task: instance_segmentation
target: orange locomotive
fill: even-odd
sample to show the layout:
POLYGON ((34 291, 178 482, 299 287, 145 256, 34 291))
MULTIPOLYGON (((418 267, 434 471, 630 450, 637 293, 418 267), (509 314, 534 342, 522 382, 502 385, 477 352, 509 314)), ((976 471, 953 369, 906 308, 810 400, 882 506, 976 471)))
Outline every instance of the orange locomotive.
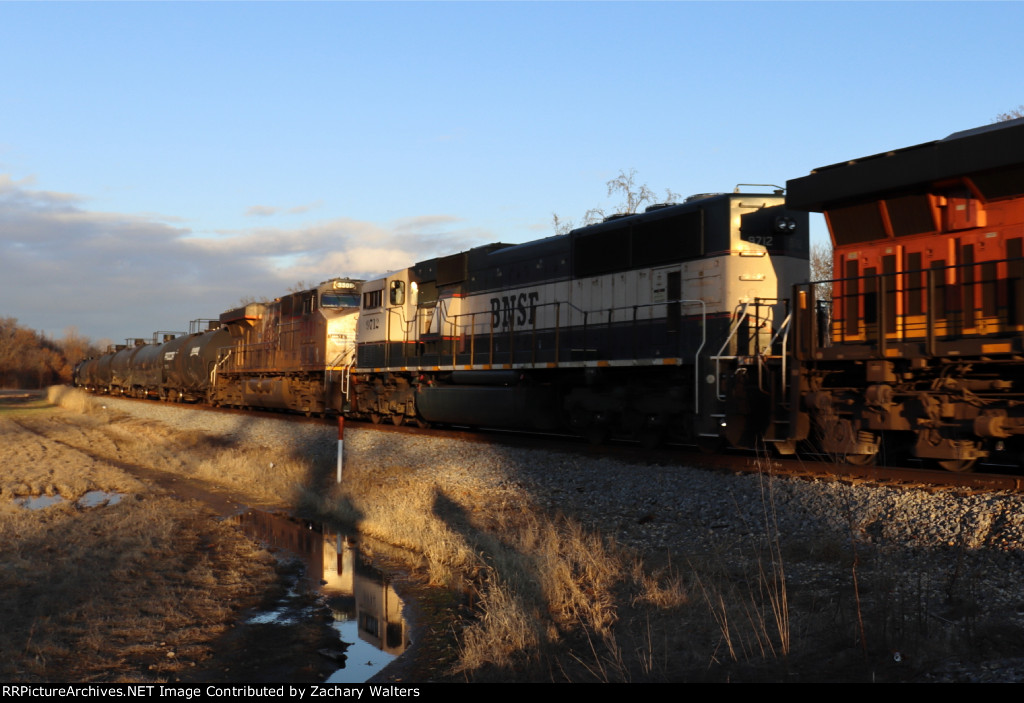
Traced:
POLYGON ((1024 193, 1024 119, 956 133, 940 140, 822 168, 788 183, 787 205, 792 209, 824 212, 834 247, 834 280, 796 287, 797 319, 792 403, 796 439, 811 439, 831 454, 855 463, 870 463, 880 454, 894 464, 906 454, 929 460, 949 470, 969 470, 979 458, 1024 464, 1024 193))

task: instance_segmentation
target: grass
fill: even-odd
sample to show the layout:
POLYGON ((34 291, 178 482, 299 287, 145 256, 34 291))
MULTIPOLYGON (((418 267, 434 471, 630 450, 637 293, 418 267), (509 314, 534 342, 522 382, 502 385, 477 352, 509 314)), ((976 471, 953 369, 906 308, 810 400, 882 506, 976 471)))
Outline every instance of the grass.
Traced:
POLYGON ((252 601, 273 577, 269 556, 226 526, 208 519, 196 506, 141 490, 131 492, 117 505, 82 511, 69 502, 38 511, 18 509, 5 502, 0 513, 0 588, 4 627, 0 629, 0 680, 12 681, 135 681, 172 676, 213 656, 212 644, 225 633, 234 617, 236 604, 252 601))
MULTIPOLYGON (((899 521, 898 504, 888 515, 867 515, 851 503, 848 531, 825 531, 815 538, 789 538, 779 529, 779 484, 767 476, 760 479, 760 514, 713 517, 730 528, 705 534, 686 551, 673 554, 635 552, 588 527, 588 515, 563 515, 537 505, 529 491, 489 467, 509 464, 500 447, 475 448, 473 459, 434 456, 430 446, 406 439, 397 452, 377 434, 349 430, 344 485, 334 485, 333 442, 295 452, 285 447, 242 447, 224 439, 115 415, 93 401, 62 390, 56 400, 80 414, 39 415, 0 425, 0 440, 20 437, 23 465, 0 480, 0 496, 109 489, 145 496, 144 507, 159 506, 118 465, 147 466, 206 481, 314 516, 355 525, 368 537, 406 550, 404 560, 424 581, 464 595, 462 608, 446 630, 456 641, 431 677, 453 680, 657 681, 662 680, 907 680, 911 662, 920 667, 950 656, 978 657, 1024 653, 1013 626, 1000 617, 996 601, 980 591, 980 573, 1004 573, 1010 588, 1024 573, 1018 556, 985 549, 1016 516, 990 514, 979 508, 964 516, 962 539, 955 545, 936 548, 957 551, 952 569, 922 552, 886 543, 886 530, 899 521), (79 453, 55 472, 48 454, 56 445, 79 453), (480 477, 471 491, 459 472, 480 477), (43 440, 23 437, 25 428, 41 433, 43 440)), ((69 645, 43 641, 58 616, 42 612, 18 623, 21 672, 39 657, 52 664, 62 651, 109 641, 129 652, 148 647, 105 628, 103 611, 82 610, 82 631, 63 619, 59 630, 76 632, 69 645)), ((188 532, 198 528, 154 519, 149 541, 117 543, 114 550, 127 556, 103 572, 120 576, 137 573, 165 547, 164 530, 188 532)), ((194 542, 189 563, 167 562, 197 584, 229 581, 240 588, 243 580, 220 559, 195 559, 199 542, 194 542)), ((4 572, 8 592, 33 579, 31 569, 8 566, 4 572)), ((0 552, 10 566, 32 562, 23 552, 0 552)), ((106 540, 102 523, 75 530, 106 540)), ((231 617, 212 607, 199 621, 231 617)), ((59 543, 56 530, 39 543, 59 543)), ((194 614, 177 621, 185 633, 194 614)), ((141 513, 135 532, 147 532, 141 513)))

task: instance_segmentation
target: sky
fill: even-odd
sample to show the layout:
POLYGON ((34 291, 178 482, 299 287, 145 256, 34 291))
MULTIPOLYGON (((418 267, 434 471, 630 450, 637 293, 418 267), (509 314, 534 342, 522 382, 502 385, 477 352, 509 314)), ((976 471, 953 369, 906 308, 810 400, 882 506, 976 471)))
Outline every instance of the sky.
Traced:
MULTIPOLYGON (((552 214, 578 223, 593 206, 613 211, 618 200, 606 198, 606 181, 634 168, 638 183, 684 195, 732 190, 737 183, 779 184, 821 166, 937 139, 985 123, 1023 103, 1024 3, 1002 2, 492 2, 0 2, 0 314, 57 339, 71 326, 95 340, 147 337, 157 330, 187 330, 190 319, 214 317, 247 297, 278 297, 300 281, 315 283, 340 275, 364 277, 494 241, 518 243, 553 235, 552 214)), ((812 236, 827 237, 819 219, 812 236)))

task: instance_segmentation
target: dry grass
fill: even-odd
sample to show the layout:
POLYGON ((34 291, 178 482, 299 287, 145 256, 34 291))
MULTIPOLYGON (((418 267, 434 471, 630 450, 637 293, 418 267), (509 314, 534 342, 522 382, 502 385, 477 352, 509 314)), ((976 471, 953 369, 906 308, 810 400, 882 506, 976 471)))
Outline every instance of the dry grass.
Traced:
POLYGON ((102 397, 92 397, 76 389, 53 387, 50 391, 50 401, 75 414, 73 422, 61 416, 48 417, 45 425, 37 423, 32 426, 99 461, 133 465, 206 481, 235 490, 251 502, 278 505, 294 505, 302 485, 310 485, 316 464, 324 459, 315 456, 297 455, 289 448, 256 445, 244 446, 202 432, 182 431, 161 423, 133 418, 108 409, 102 397))
POLYGON ((362 533, 420 554, 427 576, 437 585, 471 590, 476 616, 459 631, 459 659, 451 673, 473 678, 503 677, 502 672, 558 668, 559 677, 620 680, 631 677, 625 670, 636 667, 633 658, 654 658, 650 651, 629 652, 627 665, 617 644, 615 631, 623 601, 669 610, 687 601, 681 580, 670 568, 649 574, 640 561, 605 538, 562 516, 551 517, 531 506, 528 496, 459 491, 435 472, 410 473, 406 467, 347 462, 345 484, 326 493, 307 492, 303 501, 308 511, 356 525, 362 533))
POLYGON ((0 483, 0 649, 0 679, 7 681, 165 681, 209 659, 234 619, 236 607, 253 602, 275 576, 271 557, 197 505, 162 495, 114 464, 73 447, 93 435, 103 447, 106 435, 97 429, 111 424, 86 403, 80 407, 87 413, 70 422, 59 413, 34 413, 0 417, 0 438, 4 447, 4 470, 0 483), (70 501, 32 512, 15 505, 11 497, 58 493, 70 501), (92 489, 122 494, 118 504, 84 510, 71 501, 92 489))
MULTIPOLYGON (((96 488, 142 493, 117 466, 119 461, 211 481, 248 496, 357 526, 363 534, 413 552, 408 562, 435 585, 466 592, 470 616, 455 624, 458 657, 447 675, 453 679, 628 681, 665 680, 788 680, 789 672, 800 671, 802 679, 867 680, 891 663, 893 649, 923 658, 1004 646, 1012 636, 974 615, 983 597, 973 591, 971 574, 988 566, 965 538, 963 564, 948 576, 947 599, 958 608, 937 616, 929 599, 939 585, 935 576, 896 580, 890 574, 902 572, 900 553, 862 544, 852 528, 849 544, 833 536, 806 543, 783 542, 775 525, 772 483, 765 481, 762 516, 750 520, 748 537, 708 537, 687 554, 638 556, 573 519, 540 509, 522 489, 469 490, 413 453, 384 461, 371 440, 348 459, 344 486, 333 485, 334 455, 294 456, 279 447, 236 447, 226 440, 114 415, 88 400, 62 390, 60 403, 81 409, 82 415, 18 416, 17 425, 0 422, 0 441, 22 436, 28 427, 45 437, 23 442, 24 466, 0 479, 0 496, 61 492, 73 495, 96 488), (80 450, 59 472, 47 472, 55 445, 80 450), (810 585, 807 574, 829 573, 810 585), (33 442, 57 444, 33 448, 33 442)), ((61 648, 49 642, 45 654, 32 649, 56 617, 47 613, 19 623, 22 641, 10 643, 22 663, 38 656, 52 662, 61 648)), ((185 569, 193 583, 225 581, 225 566, 193 560, 185 569)), ((117 545, 131 559, 112 573, 132 574, 163 538, 140 545, 117 545)), ((92 625, 75 635, 73 646, 92 646, 118 634, 92 625)), ((34 580, 32 571, 13 566, 3 571, 7 591, 34 580)), ((151 645, 122 636, 123 651, 151 652, 151 645)), ((17 566, 26 560, 25 552, 0 552, 0 557, 17 566)), ((884 671, 892 680, 901 673, 884 671)))

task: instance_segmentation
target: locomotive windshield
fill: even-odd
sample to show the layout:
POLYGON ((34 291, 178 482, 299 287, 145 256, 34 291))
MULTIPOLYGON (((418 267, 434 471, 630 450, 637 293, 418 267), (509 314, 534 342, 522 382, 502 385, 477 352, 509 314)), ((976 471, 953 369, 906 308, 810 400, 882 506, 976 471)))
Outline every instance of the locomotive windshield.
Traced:
POLYGON ((328 308, 359 307, 360 301, 359 295, 355 293, 346 293, 330 292, 321 294, 321 307, 328 308))

